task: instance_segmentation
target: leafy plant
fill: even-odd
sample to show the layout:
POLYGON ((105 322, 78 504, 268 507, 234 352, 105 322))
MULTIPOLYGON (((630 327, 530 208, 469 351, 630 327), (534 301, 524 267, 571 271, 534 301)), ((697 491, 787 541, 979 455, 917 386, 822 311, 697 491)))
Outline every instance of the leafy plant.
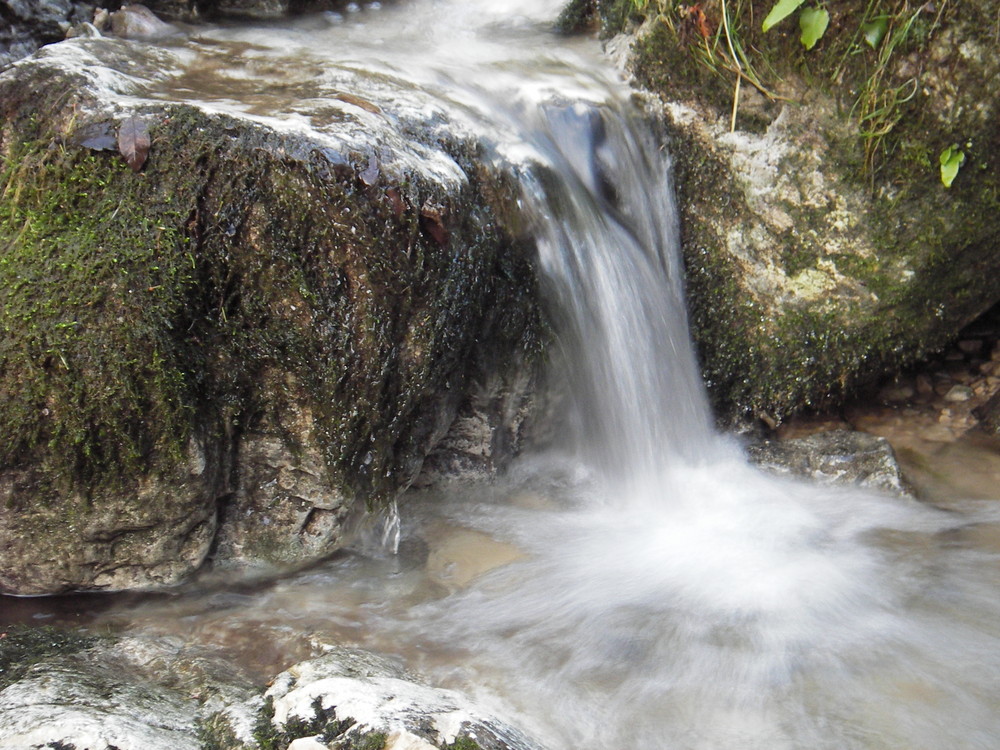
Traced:
POLYGON ((872 21, 861 23, 861 29, 865 42, 873 49, 877 49, 885 37, 889 27, 889 17, 885 15, 875 17, 872 21))
POLYGON ((966 159, 966 155, 957 144, 953 144, 942 151, 939 158, 940 166, 940 175, 942 183, 946 188, 950 188, 960 169, 966 159))
POLYGON ((794 13, 806 0, 779 0, 771 9, 762 24, 762 30, 766 32, 775 25, 794 13))
MULTIPOLYGON (((805 49, 811 50, 825 33, 830 21, 829 12, 823 7, 811 7, 803 10, 799 16, 799 22, 801 33, 800 40, 805 49)), ((765 32, 791 15, 803 5, 806 0, 778 0, 765 18, 762 24, 762 30, 765 32)))
POLYGON ((799 18, 801 33, 800 41, 807 50, 812 49, 825 33, 829 23, 830 17, 828 11, 823 8, 807 8, 801 12, 799 18))
POLYGON ((920 7, 911 12, 898 14, 892 17, 877 16, 872 21, 863 23, 860 30, 867 44, 877 51, 877 57, 871 72, 862 85, 855 107, 861 126, 861 134, 865 141, 865 162, 868 172, 874 172, 877 156, 885 141, 885 137, 897 126, 904 114, 904 105, 911 101, 919 90, 919 84, 915 76, 895 85, 891 85, 894 54, 910 41, 917 20, 924 7, 920 7), (866 29, 865 23, 874 24, 866 29))

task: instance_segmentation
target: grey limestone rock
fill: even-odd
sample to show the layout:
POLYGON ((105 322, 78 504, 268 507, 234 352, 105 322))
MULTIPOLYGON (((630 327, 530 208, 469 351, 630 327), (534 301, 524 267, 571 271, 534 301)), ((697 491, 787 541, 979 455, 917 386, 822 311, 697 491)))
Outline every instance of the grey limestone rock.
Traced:
POLYGON ((255 688, 246 676, 223 660, 219 655, 194 649, 165 638, 125 638, 119 641, 105 640, 77 653, 48 656, 28 668, 20 678, 0 690, 0 748, 7 750, 29 750, 41 747, 73 747, 99 750, 196 750, 202 746, 198 736, 198 725, 209 715, 226 712, 232 725, 241 728, 248 739, 252 717, 241 712, 243 704, 251 707, 255 688))
POLYGON ((273 724, 284 728, 292 719, 313 720, 318 710, 335 708, 337 718, 352 718, 354 722, 345 735, 358 737, 375 732, 385 735, 390 747, 437 748, 449 745, 464 737, 473 741, 484 750, 537 750, 539 746, 517 729, 486 712, 457 692, 424 685, 393 663, 375 655, 351 649, 334 648, 327 655, 295 665, 276 677, 265 695, 273 707, 273 724))
POLYGON ((798 438, 780 441, 767 441, 747 447, 751 462, 771 472, 802 477, 826 484, 853 485, 908 496, 910 493, 893 451, 887 440, 867 433, 845 430, 834 430, 798 438))

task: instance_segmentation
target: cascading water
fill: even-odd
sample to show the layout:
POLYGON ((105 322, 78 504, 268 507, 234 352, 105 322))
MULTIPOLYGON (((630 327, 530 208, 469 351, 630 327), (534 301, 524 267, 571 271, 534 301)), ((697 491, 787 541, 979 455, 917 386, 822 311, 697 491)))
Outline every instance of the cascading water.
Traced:
POLYGON ((730 441, 714 433, 687 332, 668 158, 590 40, 559 40, 545 30, 559 3, 427 1, 264 29, 229 28, 203 33, 182 47, 191 67, 182 80, 160 84, 164 96, 202 98, 212 106, 280 118, 310 116, 309 80, 363 71, 375 89, 402 80, 421 93, 412 106, 439 106, 495 144, 491 158, 520 175, 524 215, 537 240, 539 266, 564 348, 561 376, 572 398, 574 451, 526 458, 502 485, 409 501, 401 506, 403 534, 398 561, 358 555, 245 594, 193 593, 180 605, 153 604, 108 616, 124 628, 182 630, 189 637, 230 646, 250 624, 288 642, 321 635, 397 654, 437 683, 464 689, 526 727, 554 750, 697 749, 894 750, 995 748, 1000 741, 1000 613, 997 554, 964 542, 964 529, 998 522, 979 507, 949 514, 912 502, 844 490, 821 489, 765 476, 749 468, 730 441), (457 527, 503 544, 506 563, 463 586, 432 570, 440 537, 457 527), (249 75, 254 93, 243 102, 221 94, 249 75), (406 552, 421 536, 431 548, 430 560, 406 552))

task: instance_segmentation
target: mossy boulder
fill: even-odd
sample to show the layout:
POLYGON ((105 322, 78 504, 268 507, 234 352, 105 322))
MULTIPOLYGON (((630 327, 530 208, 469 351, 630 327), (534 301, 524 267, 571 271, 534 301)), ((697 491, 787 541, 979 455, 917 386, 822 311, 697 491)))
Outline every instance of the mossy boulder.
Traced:
POLYGON ((826 3, 831 19, 828 31, 812 51, 803 49, 795 16, 763 33, 760 24, 773 2, 703 3, 689 7, 653 0, 648 3, 598 2, 592 5, 608 33, 631 29, 612 44, 628 50, 628 64, 639 84, 657 94, 670 127, 682 210, 682 228, 693 334, 700 350, 705 378, 722 416, 755 415, 772 424, 802 409, 833 405, 862 387, 939 348, 1000 298, 1000 87, 1000 64, 994 54, 996 7, 991 1, 918 6, 900 2, 826 3), (941 182, 939 154, 956 144, 966 158, 950 189, 941 182), (743 71, 733 121, 737 64, 743 71), (885 36, 864 36, 885 21, 885 36))
POLYGON ((0 591, 25 594, 84 588, 122 588, 176 583, 198 567, 214 545, 220 561, 301 564, 328 554, 340 545, 341 521, 357 507, 382 507, 419 474, 425 456, 445 437, 457 413, 489 389, 506 411, 524 395, 541 332, 529 251, 499 221, 514 193, 505 180, 479 164, 475 136, 448 138, 428 129, 392 108, 415 92, 385 91, 377 105, 361 82, 339 79, 334 92, 313 92, 323 106, 308 126, 171 101, 163 81, 184 76, 177 52, 117 39, 75 39, 45 48, 0 76, 0 309, 4 333, 0 349, 0 491, 0 591))

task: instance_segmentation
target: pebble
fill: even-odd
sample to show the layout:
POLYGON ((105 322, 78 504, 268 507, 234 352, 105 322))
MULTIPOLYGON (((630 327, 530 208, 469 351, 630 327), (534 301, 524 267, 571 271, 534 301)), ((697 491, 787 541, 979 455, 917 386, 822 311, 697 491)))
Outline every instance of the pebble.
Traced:
POLYGON ((890 402, 895 402, 906 401, 912 398, 915 394, 914 389, 908 385, 900 385, 891 385, 882 389, 879 395, 882 400, 890 402))
POLYGON ((934 393, 934 389, 933 382, 929 375, 922 373, 916 376, 915 383, 916 391, 923 396, 928 396, 934 393))
POLYGON ((957 346, 960 351, 966 354, 977 354, 982 350, 984 341, 981 339, 970 339, 966 340, 962 340, 957 343, 957 346))
POLYGON ((941 397, 946 396, 955 385, 951 380, 944 380, 936 383, 934 387, 934 392, 941 397))
POLYGON ((975 395, 973 389, 965 385, 955 385, 944 394, 944 400, 951 402, 962 402, 970 400, 975 395))

